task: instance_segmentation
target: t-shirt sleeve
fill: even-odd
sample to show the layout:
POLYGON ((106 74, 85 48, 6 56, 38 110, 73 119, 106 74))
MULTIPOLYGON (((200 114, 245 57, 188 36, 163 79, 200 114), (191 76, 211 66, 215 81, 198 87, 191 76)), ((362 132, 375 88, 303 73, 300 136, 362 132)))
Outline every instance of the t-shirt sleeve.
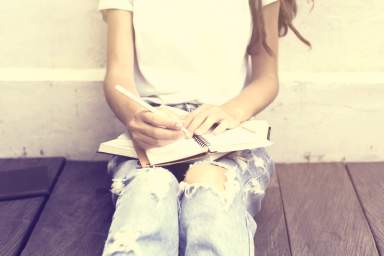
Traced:
POLYGON ((262 0, 262 5, 265 6, 274 2, 277 2, 279 0, 262 0))
POLYGON ((105 13, 104 11, 108 9, 117 9, 129 11, 133 12, 133 0, 99 0, 97 9, 101 12, 103 20, 106 21, 105 13))

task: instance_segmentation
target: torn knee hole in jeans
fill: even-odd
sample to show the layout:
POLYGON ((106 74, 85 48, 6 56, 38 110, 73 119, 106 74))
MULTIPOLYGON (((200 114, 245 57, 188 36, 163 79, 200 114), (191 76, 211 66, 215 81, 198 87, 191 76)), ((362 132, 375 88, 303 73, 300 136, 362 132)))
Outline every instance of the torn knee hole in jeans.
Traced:
POLYGON ((228 209, 240 189, 240 184, 236 175, 235 170, 225 164, 211 160, 201 160, 203 161, 198 161, 191 164, 190 167, 194 165, 204 163, 208 163, 219 166, 225 168, 224 174, 226 178, 226 180, 223 185, 224 185, 224 190, 220 190, 216 187, 210 184, 196 182, 194 183, 188 183, 182 180, 179 185, 179 195, 182 194, 187 198, 191 198, 195 194, 197 190, 202 188, 207 189, 217 194, 224 204, 226 209, 228 209))
POLYGON ((136 242, 141 233, 137 232, 138 233, 132 233, 126 229, 122 229, 111 236, 107 241, 107 245, 106 249, 103 254, 103 256, 111 256, 115 254, 116 253, 125 253, 135 255, 140 255, 140 252, 136 242))

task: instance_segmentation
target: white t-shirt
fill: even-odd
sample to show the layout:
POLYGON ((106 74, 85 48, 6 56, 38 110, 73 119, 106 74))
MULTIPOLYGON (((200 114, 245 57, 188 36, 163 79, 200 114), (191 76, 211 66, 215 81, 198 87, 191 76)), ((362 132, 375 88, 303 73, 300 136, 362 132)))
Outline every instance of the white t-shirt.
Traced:
MULTIPOLYGON (((179 103, 189 101, 197 101, 201 103, 221 104, 236 96, 248 82, 250 69, 249 56, 245 53, 252 34, 252 17, 248 0, 195 0, 191 1, 175 0, 99 0, 98 10, 111 9, 119 9, 133 12, 133 24, 135 36, 135 83, 140 94, 144 99, 155 102, 170 103, 179 103)), ((263 0, 263 5, 267 5, 278 0, 263 0)))

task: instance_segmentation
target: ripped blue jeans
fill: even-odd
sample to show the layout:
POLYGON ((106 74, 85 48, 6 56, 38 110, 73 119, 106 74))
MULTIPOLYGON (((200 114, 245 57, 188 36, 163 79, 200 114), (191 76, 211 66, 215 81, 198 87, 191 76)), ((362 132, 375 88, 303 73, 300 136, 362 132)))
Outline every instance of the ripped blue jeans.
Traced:
MULTIPOLYGON (((106 242, 104 247, 103 256, 232 256, 253 256, 255 251, 254 244, 254 237, 257 225, 253 217, 260 209, 262 200, 271 177, 275 171, 274 162, 263 147, 232 152, 216 160, 199 160, 187 164, 182 172, 176 165, 163 167, 151 167, 141 168, 136 159, 120 156, 113 156, 108 163, 108 170, 113 179, 111 192, 116 208, 106 242), (190 184, 183 181, 183 175, 190 166, 206 161, 225 168, 226 179, 223 192, 206 184, 194 183, 190 184)), ((181 103, 174 106, 184 109, 189 108, 193 110, 199 104, 189 103, 181 103)))

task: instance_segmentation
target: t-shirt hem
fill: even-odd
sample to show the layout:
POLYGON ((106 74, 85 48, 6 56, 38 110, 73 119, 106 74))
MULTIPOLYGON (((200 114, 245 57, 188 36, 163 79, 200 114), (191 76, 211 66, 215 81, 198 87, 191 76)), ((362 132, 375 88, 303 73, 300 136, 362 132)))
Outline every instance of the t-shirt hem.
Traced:
POLYGON ((133 11, 133 5, 131 1, 127 0, 99 0, 97 9, 100 11, 102 11, 108 9, 117 9, 129 11, 133 11))
POLYGON ((279 0, 262 0, 262 3, 263 7, 267 5, 271 4, 278 1, 279 0))

